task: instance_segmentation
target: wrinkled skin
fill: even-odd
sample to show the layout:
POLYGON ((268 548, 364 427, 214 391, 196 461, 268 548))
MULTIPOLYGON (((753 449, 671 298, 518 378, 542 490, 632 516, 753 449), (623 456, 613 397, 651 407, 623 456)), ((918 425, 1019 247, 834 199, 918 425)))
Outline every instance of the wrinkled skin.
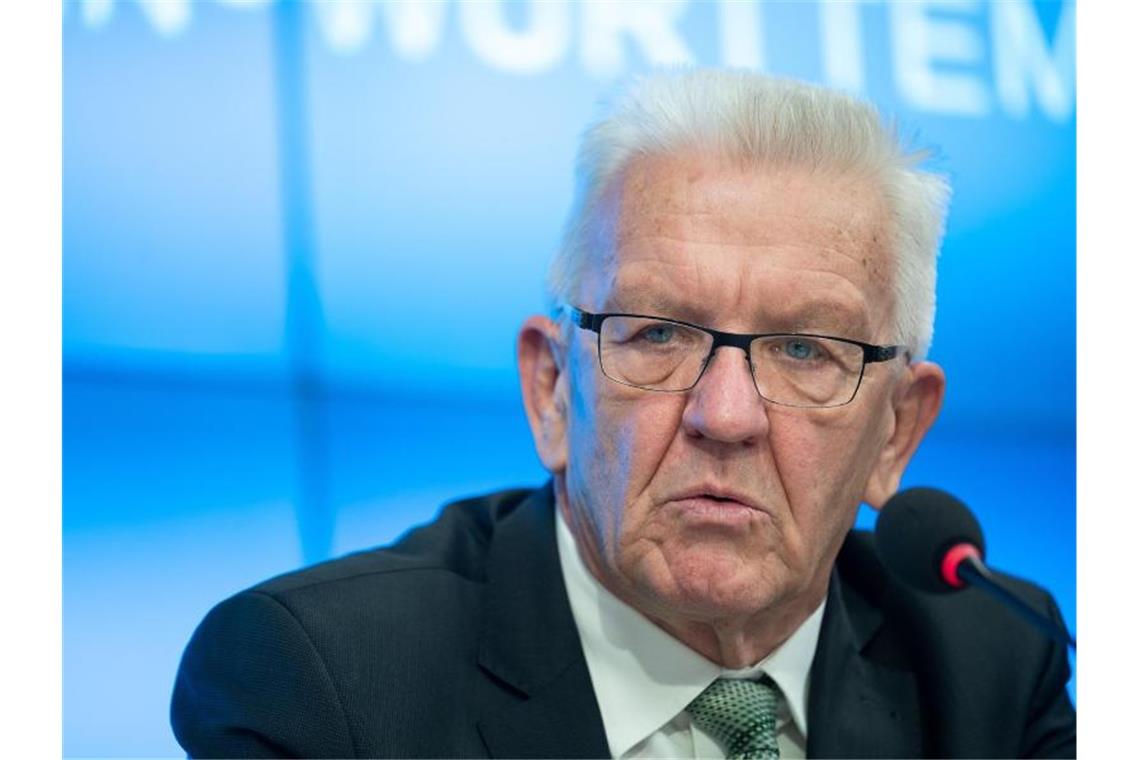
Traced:
MULTIPOLYGON (((870 365, 852 403, 832 409, 799 409, 773 405, 758 396, 742 349, 720 348, 696 387, 685 393, 651 393, 609 381, 598 368, 595 334, 575 327, 564 337, 547 317, 531 317, 519 333, 519 363, 525 404, 540 457, 554 477, 557 503, 573 532, 587 567, 610 591, 706 657, 729 667, 751 666, 785 640, 824 598, 832 565, 862 499, 877 508, 896 490, 903 469, 940 408, 945 380, 939 367, 926 361, 907 365, 905 358, 870 365)), ((795 169, 744 168, 695 154, 639 158, 626 168, 606 207, 613 238, 600 249, 573 305, 595 312, 624 311, 677 318, 733 332, 797 331, 827 334, 881 344, 895 344, 886 210, 877 189, 865 180, 795 169)))

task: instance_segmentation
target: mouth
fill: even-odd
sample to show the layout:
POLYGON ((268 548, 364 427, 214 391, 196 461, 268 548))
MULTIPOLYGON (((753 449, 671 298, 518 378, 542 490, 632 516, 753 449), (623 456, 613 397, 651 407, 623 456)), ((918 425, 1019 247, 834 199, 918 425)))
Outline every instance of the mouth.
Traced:
POLYGON ((732 489, 713 486, 702 486, 682 492, 676 497, 676 501, 688 501, 693 500, 702 501, 729 506, 737 506, 753 510, 762 511, 758 502, 746 494, 732 489))
POLYGON ((748 522, 764 511, 756 500, 745 494, 734 490, 717 487, 702 486, 681 493, 671 500, 680 510, 684 519, 696 521, 739 524, 748 522))

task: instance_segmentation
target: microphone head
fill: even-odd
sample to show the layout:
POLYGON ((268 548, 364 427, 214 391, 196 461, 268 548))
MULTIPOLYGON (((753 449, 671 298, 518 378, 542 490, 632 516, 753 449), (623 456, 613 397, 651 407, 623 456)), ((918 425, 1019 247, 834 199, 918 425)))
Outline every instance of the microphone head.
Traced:
POLYGON ((976 548, 983 558, 985 550, 981 529, 975 517, 961 501, 939 489, 920 487, 898 492, 883 505, 875 527, 875 541, 879 556, 889 572, 901 582, 924 591, 942 593, 957 590, 943 575, 943 563, 948 552, 956 546, 967 544, 976 548))

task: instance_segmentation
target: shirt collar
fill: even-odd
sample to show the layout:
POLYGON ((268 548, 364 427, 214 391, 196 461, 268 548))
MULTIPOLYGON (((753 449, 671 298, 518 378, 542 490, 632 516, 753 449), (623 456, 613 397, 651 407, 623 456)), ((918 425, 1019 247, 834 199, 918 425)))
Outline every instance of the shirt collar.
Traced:
POLYGON ((578 553, 576 543, 560 512, 556 508, 557 542, 563 577, 612 755, 618 757, 676 717, 688 704, 717 678, 755 678, 764 672, 781 688, 792 719, 803 737, 807 737, 806 710, 809 673, 819 634, 825 600, 785 642, 755 666, 737 670, 725 669, 692 650, 605 589, 589 571, 578 553))

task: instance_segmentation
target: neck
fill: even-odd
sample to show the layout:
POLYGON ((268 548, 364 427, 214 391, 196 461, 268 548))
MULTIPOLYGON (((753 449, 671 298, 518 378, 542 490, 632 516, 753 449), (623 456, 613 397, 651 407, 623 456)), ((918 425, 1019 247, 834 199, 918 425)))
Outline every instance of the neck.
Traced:
POLYGON ((781 610, 766 609, 750 616, 710 621, 695 621, 676 618, 670 619, 650 616, 654 623, 687 646, 711 661, 731 670, 750 667, 763 660, 792 636, 824 600, 822 593, 818 598, 791 609, 781 610))

